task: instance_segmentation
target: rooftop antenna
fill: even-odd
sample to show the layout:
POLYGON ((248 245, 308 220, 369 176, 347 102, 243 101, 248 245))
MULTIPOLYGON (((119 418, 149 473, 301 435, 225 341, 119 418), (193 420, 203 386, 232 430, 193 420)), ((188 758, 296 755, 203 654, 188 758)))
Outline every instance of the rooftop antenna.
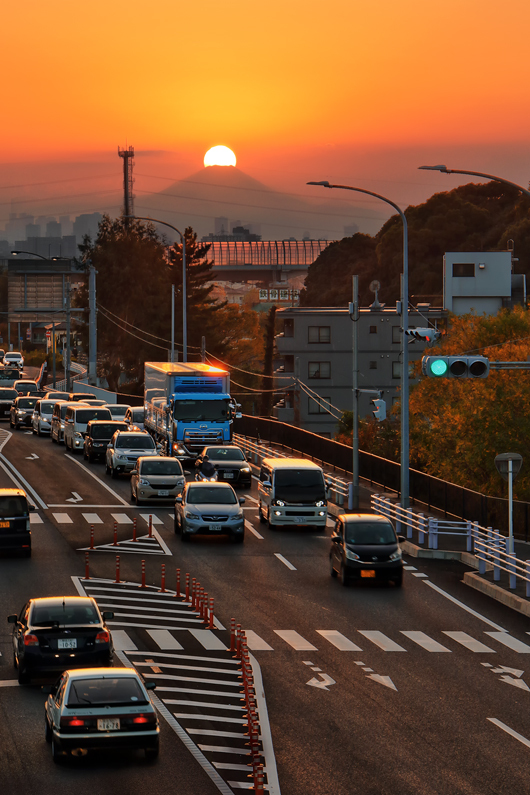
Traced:
POLYGON ((369 288, 375 295, 374 301, 370 307, 371 310, 378 310, 384 308, 385 304, 380 304, 378 297, 378 292, 381 286, 379 280, 374 280, 370 283, 369 288))

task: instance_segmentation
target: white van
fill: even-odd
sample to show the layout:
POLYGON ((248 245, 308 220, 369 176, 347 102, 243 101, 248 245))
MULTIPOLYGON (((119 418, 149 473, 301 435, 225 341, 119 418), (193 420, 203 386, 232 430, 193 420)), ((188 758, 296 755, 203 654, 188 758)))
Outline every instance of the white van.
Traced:
POLYGON ((322 468, 313 462, 304 459, 288 458, 267 458, 262 460, 258 485, 259 507, 259 518, 262 523, 268 523, 269 527, 281 525, 288 525, 325 527, 327 518, 327 489, 322 468))
POLYGON ((94 407, 76 401, 76 405, 70 405, 67 409, 64 420, 64 443, 67 450, 83 452, 84 446, 84 438, 87 431, 87 426, 90 421, 95 420, 112 420, 112 416, 107 407, 94 407))

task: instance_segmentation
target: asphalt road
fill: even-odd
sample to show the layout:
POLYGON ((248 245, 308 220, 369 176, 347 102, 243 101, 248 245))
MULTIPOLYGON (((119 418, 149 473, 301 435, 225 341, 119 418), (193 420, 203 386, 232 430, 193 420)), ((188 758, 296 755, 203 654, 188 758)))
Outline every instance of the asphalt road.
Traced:
POLYGON ((236 759, 241 723, 227 649, 231 617, 247 631, 251 651, 261 668, 273 749, 266 749, 273 791, 288 795, 415 794, 436 795, 526 794, 530 748, 530 677, 524 669, 530 650, 529 620, 461 584, 464 567, 453 562, 408 560, 402 589, 365 583, 344 588, 328 573, 329 535, 300 529, 270 531, 258 521, 255 487, 244 493, 247 530, 243 546, 221 538, 199 538, 183 545, 173 531, 171 505, 136 508, 129 503, 129 478, 109 479, 102 464, 89 465, 49 440, 18 431, 9 436, 7 422, 0 431, 0 486, 12 485, 11 475, 34 490, 33 553, 31 559, 0 556, 0 599, 6 616, 19 610, 29 596, 88 591, 115 613, 113 633, 122 643, 121 660, 153 671, 158 678, 157 693, 169 721, 162 719, 161 755, 156 763, 147 763, 140 753, 91 757, 60 767, 53 764, 43 731, 43 697, 38 684, 20 688, 13 668, 9 624, 0 633, 0 783, 3 793, 113 792, 206 794, 248 788, 244 754, 236 759), (177 616, 169 598, 159 593, 162 563, 167 567, 167 588, 175 588, 175 568, 198 579, 215 602, 215 617, 223 628, 206 634, 188 613, 177 616), (135 554, 120 545, 121 579, 130 585, 114 584, 116 550, 90 552, 90 581, 83 584, 85 553, 93 524, 96 547, 111 544, 116 520, 120 542, 131 538, 131 519, 137 517, 139 535, 146 534, 149 513, 154 519, 156 553, 135 554), (147 596, 137 597, 141 559, 146 561, 147 596), (178 736, 171 715, 186 734, 178 736), (217 647, 207 648, 213 636, 219 639, 217 647))

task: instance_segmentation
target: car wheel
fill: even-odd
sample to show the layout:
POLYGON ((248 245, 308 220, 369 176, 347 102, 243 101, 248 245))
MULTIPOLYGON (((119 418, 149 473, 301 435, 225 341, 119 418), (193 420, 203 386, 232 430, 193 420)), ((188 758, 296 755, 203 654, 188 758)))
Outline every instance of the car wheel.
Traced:
POLYGON ((266 522, 266 520, 262 512, 262 508, 261 503, 260 501, 258 508, 258 510, 259 520, 261 524, 265 524, 266 522))
POLYGON ((136 503, 136 499, 134 494, 132 490, 131 489, 130 500, 131 504, 135 504, 136 503))
POLYGON ((57 745, 55 740, 52 735, 51 744, 51 751, 53 760, 56 764, 60 764, 64 758, 57 745))
POLYGON ((235 535, 233 535, 232 539, 234 543, 243 543, 244 541, 244 531, 243 533, 235 535))
POLYGON ((271 524, 270 519, 270 511, 269 509, 267 516, 267 525, 269 530, 275 530, 276 526, 276 525, 271 524))
POLYGON ((112 465, 110 468, 110 472, 111 478, 116 479, 118 475, 117 471, 116 470, 112 465))
POLYGON ((28 674, 27 669, 23 668, 19 665, 18 670, 18 683, 22 685, 29 684, 31 679, 30 675, 28 674))
POLYGON ((329 559, 330 561, 330 573, 333 578, 336 578, 337 576, 337 572, 334 567, 333 565, 333 561, 331 556, 331 554, 329 559))
POLYGON ((37 434, 37 431, 36 431, 34 426, 32 424, 32 432, 34 435, 37 434))
POLYGON ((45 714, 45 740, 47 743, 51 743, 53 734, 47 718, 45 714))
POLYGON ((14 670, 18 670, 18 661, 15 653, 13 650, 13 667, 16 669, 14 670))
POLYGON ((57 443, 57 441, 53 434, 54 433, 50 433, 51 440, 53 443, 57 443))
POLYGON ((29 558, 31 557, 31 548, 24 550, 24 557, 29 558))
POLYGON ((174 531, 176 535, 179 535, 181 533, 181 529, 179 520, 177 518, 177 513, 175 513, 174 526, 174 531))
POLYGON ((341 561, 340 572, 340 581, 342 585, 342 586, 346 587, 347 586, 349 582, 349 578, 346 567, 345 566, 343 561, 341 561))
POLYGON ((159 754, 159 747, 157 744, 156 746, 147 748, 146 746, 145 751, 145 755, 147 760, 151 761, 157 759, 157 758, 159 754))
POLYGON ((190 538, 190 534, 186 532, 184 528, 181 523, 180 528, 180 533, 181 541, 185 542, 189 542, 190 538))
POLYGON ((12 421, 11 417, 10 420, 10 427, 13 428, 15 427, 13 422, 12 421))
POLYGON ((37 430, 37 434, 39 437, 43 435, 42 432, 40 423, 38 423, 37 430))
POLYGON ((105 471, 107 475, 110 475, 110 468, 106 461, 105 463, 105 471))
POLYGON ((394 585, 399 588, 402 587, 403 581, 403 576, 402 571, 399 575, 394 578, 394 585))

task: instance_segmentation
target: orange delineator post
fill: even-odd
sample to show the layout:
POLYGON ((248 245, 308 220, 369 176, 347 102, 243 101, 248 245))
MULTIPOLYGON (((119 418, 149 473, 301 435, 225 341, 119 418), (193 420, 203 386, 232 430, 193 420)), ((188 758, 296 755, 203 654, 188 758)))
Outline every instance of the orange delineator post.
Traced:
POLYGON ((231 621, 231 628, 230 639, 231 637, 230 647, 229 651, 234 652, 235 652, 236 646, 236 622, 234 618, 232 618, 231 621))
POLYGON ((165 585, 165 564, 161 564, 161 585, 160 592, 166 592, 165 585))
POLYGON ((120 583, 120 557, 116 555, 116 578, 115 583, 120 583))
POLYGON ((146 577, 146 569, 145 560, 141 560, 141 583, 140 588, 146 589, 146 581, 145 583, 146 577))
POLYGON ((212 596, 210 599, 209 608, 210 612, 209 613, 209 623, 208 628, 213 630, 214 626, 214 599, 212 596))
POLYGON ((114 530, 113 528, 114 537, 113 546, 118 546, 117 537, 117 521, 115 521, 114 524, 114 530))
POLYGON ((180 590, 180 570, 178 567, 176 570, 176 597, 180 598, 181 595, 180 590))
POLYGON ((149 515, 149 530, 148 534, 151 539, 152 536, 152 517, 153 519, 152 515, 149 515))
POLYGON ((133 520, 133 536, 132 541, 135 542, 137 541, 137 519, 136 516, 133 520))
POLYGON ((83 579, 87 580, 90 579, 89 570, 89 552, 85 552, 85 578, 83 579))
POLYGON ((186 572, 185 598, 186 602, 189 602, 190 590, 190 574, 186 572))
POLYGON ((90 549, 93 550, 94 548, 94 525, 91 525, 90 528, 90 549))

